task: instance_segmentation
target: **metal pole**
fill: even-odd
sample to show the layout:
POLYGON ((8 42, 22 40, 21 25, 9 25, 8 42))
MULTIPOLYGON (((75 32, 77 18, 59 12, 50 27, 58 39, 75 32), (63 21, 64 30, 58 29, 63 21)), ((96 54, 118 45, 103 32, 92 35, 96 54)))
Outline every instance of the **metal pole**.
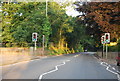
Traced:
POLYGON ((47 9, 48 3, 47 2, 49 1, 46 0, 46 18, 47 16, 47 9))
POLYGON ((107 43, 106 46, 106 60, 107 58, 107 50, 108 52, 107 47, 107 43))
POLYGON ((44 40, 45 36, 43 34, 43 54, 44 52, 44 40))
POLYGON ((103 59, 104 53, 104 45, 103 43, 103 48, 102 57, 103 59))
POLYGON ((36 49, 36 40, 35 42, 35 51, 36 49))
POLYGON ((8 5, 10 1, 8 0, 8 5))

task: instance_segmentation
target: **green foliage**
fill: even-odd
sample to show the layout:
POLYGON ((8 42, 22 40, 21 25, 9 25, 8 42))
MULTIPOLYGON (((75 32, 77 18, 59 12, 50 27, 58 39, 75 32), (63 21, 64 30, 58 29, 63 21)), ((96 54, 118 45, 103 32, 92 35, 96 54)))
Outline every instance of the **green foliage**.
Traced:
POLYGON ((108 47, 109 51, 116 52, 120 52, 120 38, 117 43, 118 44, 114 46, 110 46, 108 47))
POLYGON ((32 46, 34 42, 32 42, 32 34, 33 32, 37 32, 38 34, 38 39, 37 43, 41 43, 42 45, 42 36, 45 35, 45 46, 49 48, 50 48, 51 54, 52 55, 61 54, 65 54, 77 52, 82 52, 84 47, 86 46, 86 44, 92 45, 94 40, 87 35, 86 34, 85 29, 86 31, 86 26, 77 22, 76 21, 77 18, 74 18, 70 16, 67 16, 67 15, 64 9, 65 9, 65 4, 64 6, 60 6, 58 3, 54 2, 48 2, 48 9, 47 18, 45 13, 46 5, 45 3, 35 2, 33 2, 25 3, 22 2, 18 4, 11 4, 13 3, 3 5, 3 19, 2 23, 3 23, 2 29, 3 27, 2 34, 2 42, 6 44, 3 46, 10 47, 18 46, 21 47, 27 47, 32 46), (53 44, 51 47, 50 43, 54 43, 53 44), (51 48, 52 46, 52 50, 51 48))
MULTIPOLYGON (((42 36, 44 34, 46 38, 46 41, 49 40, 49 36, 51 32, 50 29, 51 31, 50 24, 48 18, 46 18, 45 13, 45 4, 43 3, 22 3, 20 4, 5 4, 3 7, 3 16, 4 14, 3 19, 4 19, 3 22, 3 42, 6 43, 19 43, 15 46, 28 46, 27 42, 28 43, 31 43, 31 37, 33 32, 37 32, 38 34, 38 42, 39 42, 43 41, 40 39, 42 36), (5 15, 6 14, 8 15, 5 15), (12 39, 14 40, 11 40, 12 39)), ((7 46, 9 46, 8 44, 7 46)))
POLYGON ((117 45, 115 46, 109 46, 108 48, 110 52, 118 52, 118 46, 117 45))
POLYGON ((84 52, 84 51, 83 47, 80 43, 76 49, 75 47, 76 50, 74 51, 79 52, 84 52))

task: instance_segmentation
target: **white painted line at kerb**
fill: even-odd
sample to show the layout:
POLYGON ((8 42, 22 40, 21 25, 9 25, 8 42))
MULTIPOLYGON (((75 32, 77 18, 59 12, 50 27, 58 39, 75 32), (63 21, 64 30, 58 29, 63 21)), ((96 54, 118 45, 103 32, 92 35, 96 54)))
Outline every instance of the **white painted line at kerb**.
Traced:
POLYGON ((76 55, 73 57, 78 57, 80 55, 76 55))
POLYGON ((43 76, 53 72, 58 71, 58 67, 61 66, 65 65, 67 61, 68 62, 71 60, 66 60, 66 61, 59 65, 56 65, 54 70, 48 71, 50 72, 43 73, 43 74, 39 76, 39 80, 37 81, 42 81, 40 80, 44 77, 43 76))
POLYGON ((30 62, 38 60, 41 60, 42 58, 46 58, 48 57, 43 57, 41 58, 35 59, 27 61, 24 61, 12 64, 1 66, 0 67, 0 68, 7 67, 19 64, 24 63, 30 62))
POLYGON ((112 68, 113 70, 117 70, 113 67, 112 68))
POLYGON ((93 58, 97 60, 99 64, 100 63, 102 62, 97 58, 98 57, 93 56, 93 58))
POLYGON ((107 67, 108 67, 108 63, 104 62, 101 62, 101 65, 107 67))
MULTIPOLYGON (((106 67, 106 70, 116 75, 117 75, 118 80, 120 81, 120 75, 117 73, 109 69, 111 66, 109 65, 105 62, 101 62, 101 65, 106 67)), ((116 69, 112 67, 113 70, 116 69)))

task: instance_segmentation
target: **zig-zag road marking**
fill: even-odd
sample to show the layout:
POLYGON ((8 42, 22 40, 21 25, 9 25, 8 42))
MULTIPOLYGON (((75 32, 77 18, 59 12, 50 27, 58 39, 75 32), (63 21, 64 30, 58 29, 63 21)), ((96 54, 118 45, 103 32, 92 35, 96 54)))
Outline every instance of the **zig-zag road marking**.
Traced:
MULTIPOLYGON (((109 69, 111 66, 109 65, 105 62, 101 62, 101 65, 106 67, 106 70, 116 75, 117 75, 118 80, 120 81, 120 75, 117 73, 109 69)), ((111 68, 114 70, 116 68, 111 68)))
POLYGON ((66 61, 59 65, 55 66, 55 69, 51 71, 44 73, 43 74, 39 76, 39 80, 37 81, 42 81, 40 80, 44 77, 43 76, 53 72, 57 71, 59 66, 62 66, 66 64, 66 62, 70 61, 71 60, 66 60, 66 61))

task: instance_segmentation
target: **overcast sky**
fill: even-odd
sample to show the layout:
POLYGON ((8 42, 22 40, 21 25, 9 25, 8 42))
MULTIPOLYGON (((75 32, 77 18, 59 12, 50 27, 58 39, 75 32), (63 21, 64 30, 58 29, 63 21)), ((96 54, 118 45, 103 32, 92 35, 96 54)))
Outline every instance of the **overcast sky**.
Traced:
POLYGON ((75 17, 83 13, 79 13, 79 12, 75 10, 75 6, 73 5, 69 5, 71 6, 67 6, 66 9, 66 14, 69 16, 75 17))
POLYGON ((76 6, 72 4, 76 1, 81 1, 79 0, 55 0, 53 1, 60 3, 58 4, 64 3, 62 4, 66 3, 65 4, 69 3, 70 5, 65 8, 66 10, 66 14, 69 16, 75 17, 81 14, 79 12, 75 10, 76 6))

